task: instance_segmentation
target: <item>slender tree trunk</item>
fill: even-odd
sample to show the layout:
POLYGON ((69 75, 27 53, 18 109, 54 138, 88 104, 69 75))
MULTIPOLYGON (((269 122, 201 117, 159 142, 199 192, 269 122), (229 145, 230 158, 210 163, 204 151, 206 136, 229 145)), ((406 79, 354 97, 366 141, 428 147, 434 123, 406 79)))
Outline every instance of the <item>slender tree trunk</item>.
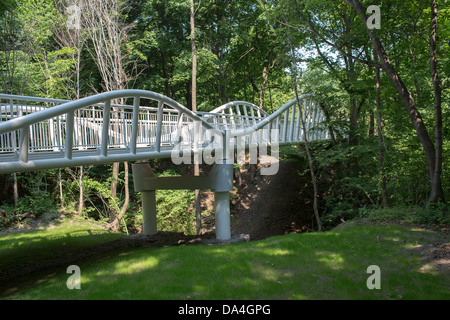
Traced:
POLYGON ((262 110, 264 106, 264 99, 266 88, 267 83, 270 72, 270 70, 274 67, 277 62, 279 58, 280 57, 277 57, 273 58, 274 51, 273 46, 270 50, 268 57, 268 61, 267 66, 264 67, 263 71, 261 87, 259 91, 258 107, 259 106, 262 110))
POLYGON ((268 80, 269 73, 269 69, 266 65, 263 70, 263 74, 261 88, 259 92, 259 93, 258 105, 262 110, 264 106, 264 98, 267 80, 268 80))
POLYGON ((60 168, 58 172, 59 187, 60 199, 60 203, 62 209, 64 205, 63 198, 63 188, 62 183, 61 170, 60 168))
MULTIPOLYGON (((113 162, 112 173, 112 180, 110 185, 110 189, 111 197, 113 198, 116 196, 117 192, 117 186, 119 170, 119 165, 121 165, 117 162, 115 162, 114 164, 113 162)), ((112 222, 116 218, 117 212, 115 208, 110 206, 109 211, 109 221, 112 222)))
POLYGON ((14 203, 16 209, 18 206, 19 195, 18 194, 18 188, 17 177, 16 173, 13 173, 13 185, 14 203))
POLYGON ((375 114, 372 106, 371 109, 369 113, 369 121, 368 136, 373 136, 374 134, 375 118, 375 114))
POLYGON ((443 125, 442 120, 442 114, 441 99, 442 91, 438 73, 437 58, 437 0, 431 0, 431 11, 430 50, 430 65, 431 77, 433 85, 434 97, 435 123, 435 162, 434 169, 431 180, 431 193, 429 199, 430 202, 445 201, 441 180, 443 156, 443 146, 442 129, 443 125))
MULTIPOLYGON (((192 83, 191 95, 192 111, 197 111, 196 96, 197 72, 197 52, 195 40, 195 15, 194 0, 190 0, 190 19, 191 37, 192 59, 192 83)), ((196 189, 195 192, 195 205, 196 227, 196 233, 198 236, 201 232, 202 223, 201 218, 201 211, 200 190, 196 189)), ((198 161, 194 161, 194 176, 200 176, 200 170, 198 161)))
POLYGON ((354 146, 358 145, 358 139, 356 133, 358 121, 358 116, 356 100, 353 96, 350 99, 350 123, 349 142, 350 146, 354 146))
POLYGON ((78 211, 81 215, 84 206, 83 191, 83 166, 80 167, 79 180, 79 189, 80 187, 79 196, 78 211))
POLYGON ((321 232, 322 230, 322 225, 319 214, 318 209, 318 191, 315 173, 314 171, 314 167, 307 137, 306 126, 305 122, 303 118, 303 112, 302 110, 297 87, 297 69, 296 65, 295 52, 292 43, 290 43, 292 55, 293 62, 294 76, 294 89, 297 101, 299 108, 299 115, 301 120, 304 140, 308 161, 309 166, 310 170, 314 193, 313 206, 314 214, 318 228, 318 231, 321 232))
POLYGON ((119 169, 119 164, 120 163, 116 162, 114 164, 113 162, 112 175, 112 179, 110 187, 111 196, 114 197, 116 196, 117 192, 117 185, 119 169))
POLYGON ((169 80, 170 80, 170 77, 168 72, 167 63, 166 54, 164 50, 161 50, 161 58, 162 68, 164 80, 165 92, 166 96, 173 98, 174 98, 172 95, 171 91, 172 92, 169 80))
POLYGON ((128 162, 124 162, 124 175, 125 195, 125 199, 121 209, 120 210, 119 214, 115 216, 113 221, 108 225, 109 228, 116 231, 119 230, 120 221, 123 219, 129 205, 129 175, 128 162))
MULTIPOLYGON (((376 100, 377 122, 378 145, 379 161, 379 167, 381 178, 380 185, 383 207, 389 207, 390 205, 386 187, 386 179, 384 167, 384 157, 383 128, 381 107, 380 86, 381 86, 380 81, 380 71, 378 67, 375 67, 376 94, 376 100)), ((378 63, 378 58, 376 53, 374 49, 373 54, 375 63, 378 63)))
POLYGON ((329 113, 327 108, 322 101, 321 103, 320 101, 319 105, 325 116, 326 121, 328 124, 329 125, 327 125, 331 140, 333 145, 335 145, 337 144, 334 132, 331 125, 328 123, 330 123, 330 118, 329 113))

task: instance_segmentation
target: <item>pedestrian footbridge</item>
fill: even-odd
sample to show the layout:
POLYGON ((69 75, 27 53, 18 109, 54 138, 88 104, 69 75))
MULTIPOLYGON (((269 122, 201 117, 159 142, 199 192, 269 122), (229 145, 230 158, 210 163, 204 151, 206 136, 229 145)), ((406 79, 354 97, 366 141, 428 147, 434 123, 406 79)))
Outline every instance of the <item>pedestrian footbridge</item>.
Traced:
POLYGON ((244 101, 236 101, 225 104, 209 112, 193 112, 172 99, 154 92, 141 90, 120 90, 100 94, 72 101, 0 94, 0 173, 9 173, 129 161, 133 162, 134 186, 137 192, 142 192, 144 224, 144 234, 156 234, 156 212, 155 189, 212 189, 216 194, 216 239, 225 240, 231 238, 230 229, 229 193, 233 182, 232 173, 233 163, 242 158, 243 152, 250 152, 251 161, 256 161, 257 156, 268 157, 270 166, 266 170, 266 174, 276 173, 278 147, 281 145, 328 139, 328 132, 324 124, 324 115, 314 102, 312 95, 305 94, 285 104, 271 115, 255 105, 244 101), (171 158, 176 164, 205 163, 214 166, 208 176, 156 178, 146 160, 155 158, 171 158))

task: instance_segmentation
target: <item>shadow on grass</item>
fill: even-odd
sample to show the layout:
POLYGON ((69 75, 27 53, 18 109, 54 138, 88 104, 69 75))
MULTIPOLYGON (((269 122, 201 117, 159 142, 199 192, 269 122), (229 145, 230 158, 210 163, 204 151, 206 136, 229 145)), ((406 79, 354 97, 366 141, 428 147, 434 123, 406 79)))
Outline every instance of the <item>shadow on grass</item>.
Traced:
POLYGON ((98 226, 90 226, 79 224, 76 222, 72 225, 63 225, 58 220, 47 227, 36 231, 15 232, 4 234, 0 236, 0 296, 4 296, 6 291, 10 288, 19 286, 36 278, 41 278, 53 273, 53 271, 70 265, 77 261, 95 258, 95 257, 115 248, 113 244, 106 245, 105 242, 116 241, 122 237, 122 234, 114 233, 108 233, 99 229, 98 226))

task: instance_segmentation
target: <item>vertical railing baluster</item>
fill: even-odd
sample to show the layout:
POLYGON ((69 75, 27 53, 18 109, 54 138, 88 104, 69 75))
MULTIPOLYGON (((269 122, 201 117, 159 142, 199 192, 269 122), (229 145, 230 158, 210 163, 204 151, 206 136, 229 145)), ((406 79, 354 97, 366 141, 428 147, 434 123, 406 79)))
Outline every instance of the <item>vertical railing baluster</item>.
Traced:
POLYGON ((292 108, 291 115, 290 124, 290 128, 289 141, 291 142, 293 141, 294 127, 295 111, 295 104, 290 108, 292 108))
POLYGON ((316 139, 317 134, 317 130, 315 130, 316 124, 317 126, 317 119, 318 113, 316 107, 315 102, 312 102, 313 114, 313 118, 311 127, 314 128, 314 130, 312 134, 312 138, 313 140, 316 139))
MULTIPOLYGON (((11 132, 11 135, 9 143, 6 141, 7 144, 6 145, 7 149, 9 147, 15 152, 17 148, 17 142, 16 131, 12 131, 14 132, 11 132)), ((10 120, 13 119, 14 115, 14 109, 13 100, 11 99, 9 100, 10 106, 10 120)), ((5 135, 7 139, 5 140, 8 140, 9 136, 7 133, 6 135, 5 135)), ((7 113, 6 109, 5 107, 5 112, 7 113)))
POLYGON ((158 101, 158 105, 157 122, 155 145, 155 150, 160 153, 161 135, 162 134, 161 130, 163 118, 163 103, 162 101, 158 101))
POLYGON ((104 104, 103 119, 103 123, 101 139, 101 154, 103 157, 107 157, 108 147, 108 136, 110 120, 111 106, 111 101, 107 100, 104 104))
POLYGON ((309 99, 308 104, 308 118, 307 122, 308 124, 307 128, 308 136, 307 134, 307 139, 311 139, 311 132, 310 130, 312 126, 312 121, 313 121, 312 117, 313 117, 312 111, 313 113, 312 106, 312 99, 309 99))
POLYGON ((243 120, 241 116, 240 107, 239 105, 236 105, 236 113, 238 117, 239 128, 243 129, 242 128, 244 127, 243 122, 243 120))
POLYGON ((178 120, 177 125, 178 135, 179 133, 178 141, 175 141, 175 143, 181 143, 183 140, 182 132, 183 124, 183 118, 184 114, 181 112, 180 111, 178 120))
POLYGON ((135 97, 134 100, 133 109, 132 130, 131 140, 130 145, 130 149, 132 154, 136 154, 137 142, 138 125, 139 121, 139 113, 140 101, 140 97, 135 97))
POLYGON ((283 140, 281 141, 286 142, 287 142, 287 137, 288 123, 289 113, 288 115, 288 111, 287 109, 284 113, 284 117, 283 130, 283 140))
POLYGON ((62 148, 62 144, 61 129, 60 116, 57 116, 56 119, 56 125, 57 133, 56 131, 57 137, 57 145, 59 152, 62 148))
POLYGON ((19 160, 23 162, 28 162, 28 157, 29 137, 29 126, 25 126, 20 130, 19 143, 20 148, 19 153, 19 160))
POLYGON ((249 116, 247 110, 247 106, 245 105, 243 106, 244 110, 244 114, 247 126, 250 127, 250 123, 249 116))
POLYGON ((65 158, 68 159, 72 159, 73 136, 74 130, 74 111, 69 111, 66 115, 66 133, 65 154, 65 158))

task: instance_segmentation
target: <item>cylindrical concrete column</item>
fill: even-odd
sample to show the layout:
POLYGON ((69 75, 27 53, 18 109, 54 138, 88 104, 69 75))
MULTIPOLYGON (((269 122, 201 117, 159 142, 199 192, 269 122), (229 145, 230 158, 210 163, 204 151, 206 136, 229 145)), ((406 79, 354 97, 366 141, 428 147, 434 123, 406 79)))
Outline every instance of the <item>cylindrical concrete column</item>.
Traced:
POLYGON ((230 200, 229 191, 223 192, 214 192, 215 198, 215 215, 216 235, 216 239, 221 240, 228 240, 231 238, 230 217, 230 200))
POLYGON ((153 235, 157 233, 156 205, 156 191, 145 191, 141 192, 142 202, 143 227, 143 235, 153 235))

